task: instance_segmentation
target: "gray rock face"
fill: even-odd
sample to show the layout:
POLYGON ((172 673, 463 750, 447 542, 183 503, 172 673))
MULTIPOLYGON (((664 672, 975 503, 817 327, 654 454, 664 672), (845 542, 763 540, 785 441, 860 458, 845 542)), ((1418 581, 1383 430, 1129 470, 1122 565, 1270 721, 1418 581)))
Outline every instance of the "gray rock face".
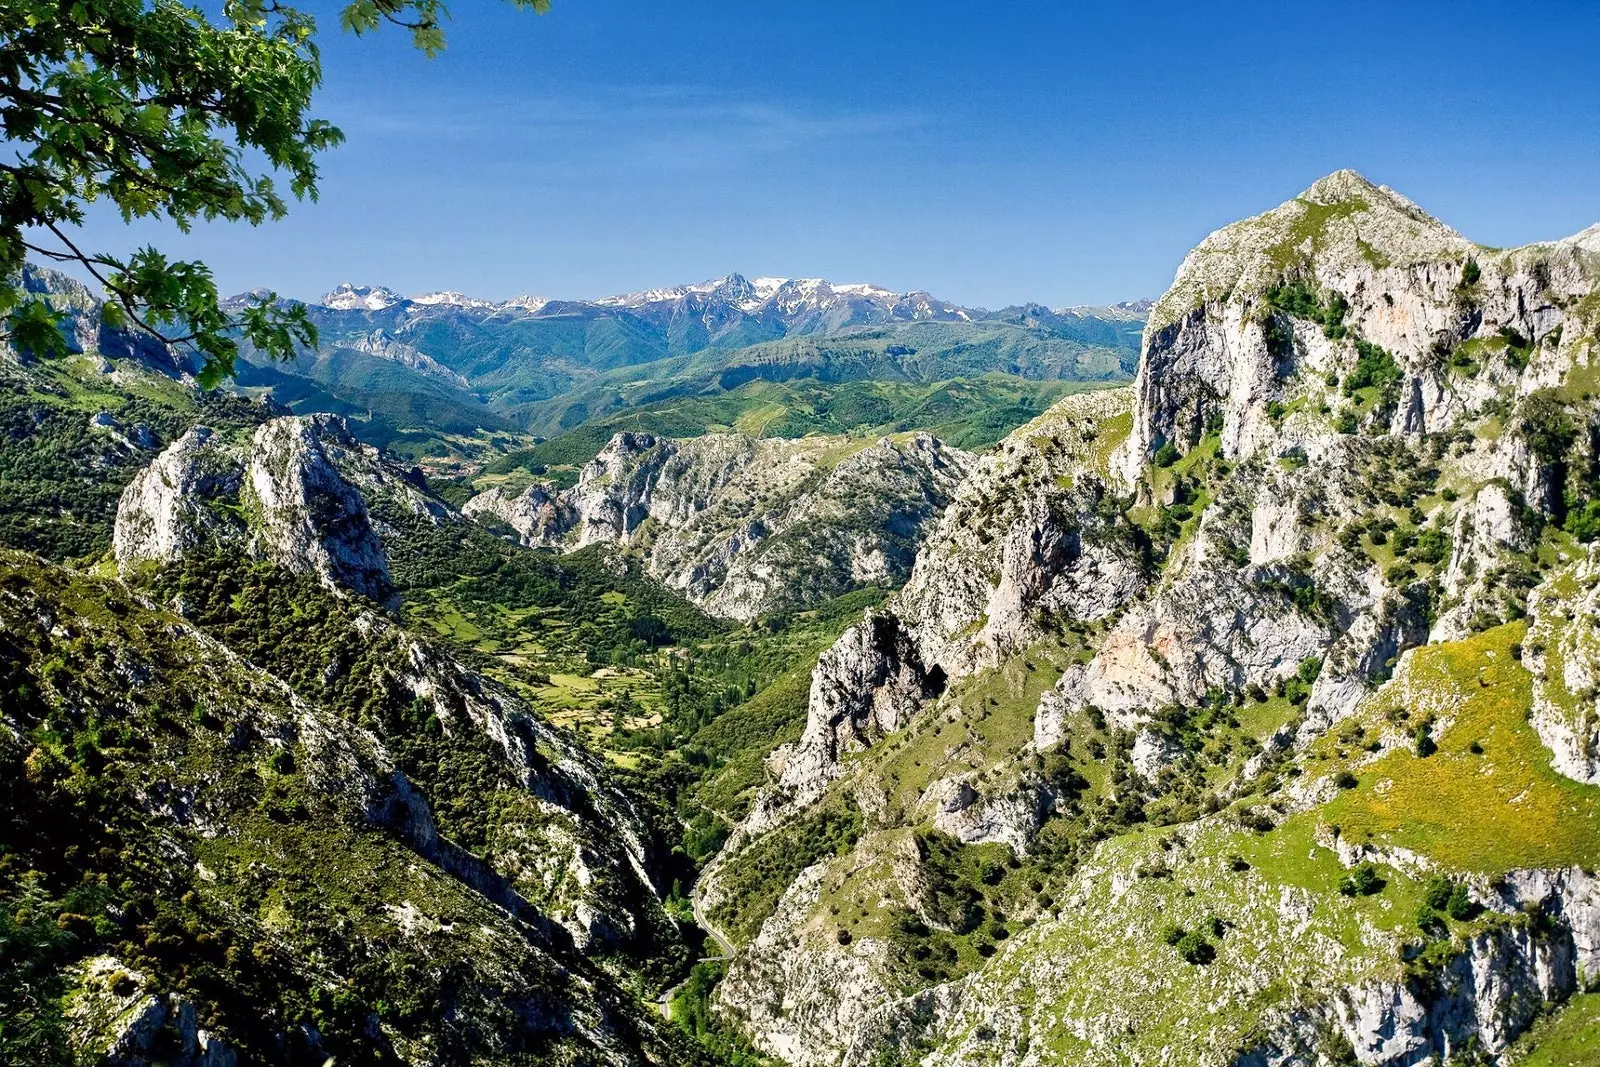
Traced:
MULTIPOLYGON (((21 271, 20 288, 32 298, 41 299, 57 314, 67 349, 73 353, 94 352, 107 359, 130 359, 168 377, 186 379, 199 368, 195 357, 182 355, 148 333, 133 327, 113 327, 105 324, 101 302, 80 282, 61 272, 27 263, 21 271)), ((0 341, 0 356, 16 359, 17 355, 6 342, 0 341)))
POLYGON ((253 532, 257 552, 295 572, 313 571, 331 586, 349 589, 381 602, 389 596, 390 586, 386 559, 360 491, 341 475, 336 459, 358 454, 361 448, 340 418, 325 416, 273 420, 258 428, 252 441, 247 472, 251 500, 259 505, 260 524, 253 532))
POLYGON ((1095 622, 1109 617, 1146 585, 1143 565, 1132 545, 1112 535, 1102 509, 1110 492, 1093 442, 1129 409, 1128 390, 1108 390, 1070 397, 1002 442, 997 451, 980 459, 928 540, 893 608, 914 636, 921 660, 955 679, 995 663, 1038 637, 1038 611, 1095 622))
POLYGON ((444 366, 412 345, 399 340, 380 329, 354 339, 348 345, 354 350, 411 368, 431 377, 438 378, 463 389, 469 388, 470 383, 463 377, 444 366))
MULTIPOLYGON (((1592 460, 1595 417, 1574 400, 1595 356, 1600 258, 1590 236, 1498 253, 1473 244, 1396 194, 1341 171, 1275 210, 1215 233, 1190 255, 1150 318, 1134 389, 1071 398, 976 462, 920 551, 904 590, 818 663, 803 742, 773 759, 777 780, 733 838, 719 868, 801 805, 849 791, 877 818, 874 748, 929 703, 954 723, 966 703, 928 691, 927 678, 956 683, 1057 648, 1059 679, 1037 703, 1031 741, 1014 751, 973 753, 971 771, 933 781, 902 825, 936 828, 966 841, 1004 841, 1023 853, 1040 822, 1041 790, 1017 765, 1046 758, 1084 720, 1129 731, 1134 776, 1153 784, 1190 755, 1153 721, 1165 709, 1279 690, 1295 676, 1315 684, 1264 737, 1238 782, 1302 754, 1351 715, 1425 641, 1458 641, 1520 611, 1518 586, 1507 577, 1574 482, 1570 468, 1592 460), (1547 415, 1552 394, 1569 406, 1578 452, 1552 456, 1547 415), (894 634, 893 652, 870 653, 874 628, 894 634), (1149 552, 1148 531, 1163 530, 1161 553, 1149 552)), ((1165 903, 1143 904, 1125 847, 1081 874, 1030 950, 1014 941, 968 979, 908 996, 863 938, 841 947, 820 938, 830 922, 801 889, 865 863, 866 844, 821 875, 808 872, 733 966, 718 1003, 761 1046, 803 1064, 868 1064, 883 1036, 916 1021, 935 1049, 926 1063, 1168 1062, 1172 1046, 1127 1059, 1140 1007, 1071 963, 1074 946, 1104 943, 1106 921, 1152 937, 1165 903), (1045 1032, 1070 1034, 1063 1052, 1033 1039, 1045 1032)), ((1330 1026, 1350 1042, 1361 1063, 1411 1067, 1473 1046, 1498 1056, 1544 1001, 1566 997, 1593 971, 1593 882, 1579 871, 1520 871, 1498 889, 1474 883, 1488 907, 1514 918, 1526 904, 1561 917, 1545 941, 1513 922, 1468 938, 1426 997, 1388 973, 1395 946, 1383 943, 1380 966, 1334 965, 1347 949, 1306 942, 1306 960, 1327 969, 1306 1010, 1272 1017, 1275 1038, 1193 1062, 1310 1066, 1330 1026)), ((1532 719, 1560 774, 1600 785, 1600 652, 1593 644, 1600 570, 1593 553, 1534 582, 1523 661, 1535 677, 1532 719)), ((1305 930, 1315 910, 1295 893, 1245 902, 1219 889, 1225 872, 1189 884, 1260 916, 1263 931, 1305 930)), ((1264 989, 1261 968, 1206 984, 1216 1014, 1264 989)), ((1305 811, 1338 795, 1330 778, 1296 793, 1305 811)), ((902 873, 881 879, 883 900, 904 899, 902 873)), ((1207 1035, 1214 1022, 1196 1014, 1185 1032, 1207 1035)), ((899 746, 883 746, 882 767, 897 768, 899 746)), ((1401 685, 1407 707, 1435 706, 1401 685)), ((1406 869, 1422 877, 1432 860, 1417 855, 1406 869)), ((1165 976, 1142 974, 1151 989, 1167 989, 1165 976)), ((1178 839, 1210 833, 1202 818, 1178 839)), ((702 893, 721 892, 715 866, 702 893)))
POLYGON ((299 572, 314 572, 331 588, 348 589, 383 603, 391 595, 387 563, 358 484, 402 494, 417 509, 443 509, 410 486, 352 438, 341 418, 320 416, 277 418, 260 426, 249 442, 228 441, 206 427, 195 428, 166 450, 127 487, 119 504, 113 547, 120 568, 172 561, 194 552, 230 544, 299 572))
POLYGON ((925 434, 867 442, 846 438, 756 439, 736 434, 715 434, 679 441, 644 433, 620 433, 584 468, 576 487, 555 493, 538 484, 513 497, 495 489, 474 498, 463 509, 468 515, 487 515, 516 529, 524 544, 574 549, 593 544, 615 545, 643 555, 650 573, 712 613, 746 621, 770 612, 807 607, 861 586, 902 582, 909 571, 926 524, 940 512, 969 465, 972 457, 925 434))
POLYGON ((114 551, 121 568, 144 562, 172 562, 214 540, 235 539, 243 533, 242 518, 217 504, 238 497, 244 478, 237 451, 207 427, 196 427, 175 442, 132 480, 120 499, 114 537, 114 551))
POLYGON ((1530 602, 1531 623, 1524 646, 1524 662, 1534 674, 1534 697, 1530 718, 1542 741, 1553 753, 1552 766, 1559 772, 1579 782, 1600 786, 1600 663, 1600 549, 1591 547, 1585 558, 1556 577, 1548 586, 1535 590, 1530 602))
POLYGON ((1478 492, 1471 505, 1457 514, 1453 529, 1451 558, 1442 580, 1449 605, 1435 624, 1430 635, 1433 640, 1455 640, 1470 634, 1472 619, 1481 610, 1498 607, 1500 590, 1495 579, 1495 568, 1505 550, 1524 550, 1532 543, 1503 484, 1491 481, 1478 492))
POLYGON ((1591 972, 1600 934, 1600 888, 1590 874, 1575 870, 1511 872, 1484 901, 1494 913, 1511 916, 1537 911, 1559 921, 1558 934, 1546 938, 1511 923, 1472 936, 1423 990, 1414 983, 1381 981, 1346 990, 1322 1013, 1305 1013, 1280 1021, 1272 1038, 1235 1060, 1239 1067, 1260 1067, 1308 1064, 1330 1028, 1345 1036, 1362 1064, 1417 1065, 1473 1055, 1499 1057, 1539 1013, 1542 1004, 1559 1002, 1582 988, 1582 976, 1591 972))
POLYGON ((774 761, 783 765, 776 789, 765 796, 745 827, 745 833, 757 833, 776 822, 787 811, 813 802, 837 775, 842 756, 868 746, 888 734, 903 728, 924 700, 937 696, 945 684, 941 670, 922 667, 910 638, 893 615, 873 612, 847 631, 820 659, 812 677, 806 730, 791 750, 780 750, 774 761))

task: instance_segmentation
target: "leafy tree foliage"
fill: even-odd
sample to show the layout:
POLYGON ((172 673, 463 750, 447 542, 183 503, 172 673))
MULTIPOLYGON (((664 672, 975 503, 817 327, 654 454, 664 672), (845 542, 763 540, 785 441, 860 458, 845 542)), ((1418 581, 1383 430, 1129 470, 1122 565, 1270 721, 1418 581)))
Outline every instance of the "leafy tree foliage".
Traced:
MULTIPOLYGON (((263 353, 285 358, 317 338, 303 308, 265 294, 235 313, 221 309, 211 272, 203 262, 170 260, 152 246, 121 255, 85 249, 74 232, 90 203, 106 200, 124 219, 165 218, 186 232, 196 220, 244 221, 256 226, 286 214, 285 192, 298 200, 318 196, 318 154, 342 142, 342 132, 309 111, 323 77, 313 16, 276 0, 226 0, 217 18, 173 0, 8 0, 0 9, 0 116, 9 158, 0 158, 0 276, 14 277, 29 254, 82 267, 100 283, 110 297, 104 312, 114 326, 128 321, 204 357, 201 384, 212 385, 231 374, 241 338, 263 353)), ((443 0, 353 0, 342 9, 341 24, 360 35, 387 21, 408 30, 417 46, 430 56, 442 48, 443 0)), ((65 343, 49 306, 6 283, 0 289, 6 336, 19 349, 45 354, 61 351, 65 343)), ((512 0, 519 7, 545 11, 548 0, 512 0)))

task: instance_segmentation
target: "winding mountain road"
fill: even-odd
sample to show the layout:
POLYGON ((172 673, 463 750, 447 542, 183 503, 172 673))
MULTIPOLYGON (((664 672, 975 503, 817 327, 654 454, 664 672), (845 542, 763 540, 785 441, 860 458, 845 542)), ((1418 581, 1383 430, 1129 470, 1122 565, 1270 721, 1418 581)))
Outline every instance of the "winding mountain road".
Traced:
MULTIPOLYGON (((716 944, 721 955, 701 957, 697 962, 731 961, 736 953, 736 947, 708 919, 703 912, 698 897, 691 896, 692 913, 696 923, 716 944)), ((664 992, 659 999, 658 1006, 663 1018, 670 1020, 670 1009, 672 1001, 689 981, 687 977, 664 992)))

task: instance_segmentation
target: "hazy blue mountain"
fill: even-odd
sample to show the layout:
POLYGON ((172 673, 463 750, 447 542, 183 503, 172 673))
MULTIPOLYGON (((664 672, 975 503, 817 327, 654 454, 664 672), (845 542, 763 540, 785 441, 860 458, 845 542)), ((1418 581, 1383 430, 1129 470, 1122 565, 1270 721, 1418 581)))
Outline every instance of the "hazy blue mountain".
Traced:
POLYGON ((1126 377, 1134 367, 1147 303, 1053 310, 1033 303, 994 311, 960 306, 920 291, 898 293, 868 284, 840 284, 818 279, 747 278, 732 274, 716 280, 577 302, 528 297, 496 302, 447 291, 404 297, 388 287, 342 284, 308 308, 321 342, 290 365, 272 365, 247 357, 240 384, 265 390, 300 411, 331 411, 360 417, 368 437, 389 444, 422 427, 453 434, 522 430, 547 435, 571 429, 587 419, 662 395, 716 396, 754 381, 895 382, 924 385, 997 373, 1037 381, 1099 381, 1126 377))

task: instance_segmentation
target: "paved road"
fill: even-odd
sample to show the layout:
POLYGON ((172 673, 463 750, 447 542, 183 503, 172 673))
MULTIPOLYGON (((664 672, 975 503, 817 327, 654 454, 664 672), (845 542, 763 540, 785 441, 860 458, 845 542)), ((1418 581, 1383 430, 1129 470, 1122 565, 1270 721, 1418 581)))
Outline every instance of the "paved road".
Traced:
POLYGON ((697 924, 715 941, 723 956, 715 958, 731 959, 737 952, 732 942, 721 933, 709 920, 703 912, 698 897, 691 896, 692 911, 697 924))
MULTIPOLYGON (((697 924, 716 944, 722 955, 702 957, 699 962, 723 961, 731 960, 735 954, 735 947, 705 916, 697 898, 691 896, 691 905, 694 918, 697 924)), ((662 994, 658 1006, 663 1017, 670 1019, 670 1006, 672 1001, 689 981, 687 977, 662 994)))

